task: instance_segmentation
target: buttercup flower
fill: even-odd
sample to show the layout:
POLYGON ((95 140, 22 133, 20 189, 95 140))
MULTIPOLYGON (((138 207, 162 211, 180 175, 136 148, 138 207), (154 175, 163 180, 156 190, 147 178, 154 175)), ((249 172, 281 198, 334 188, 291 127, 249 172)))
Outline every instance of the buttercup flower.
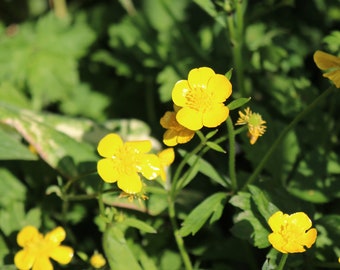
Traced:
POLYGON ((97 168, 98 173, 104 181, 110 183, 117 182, 119 188, 123 190, 126 193, 131 194, 135 194, 142 191, 142 182, 139 173, 143 175, 147 180, 152 180, 161 174, 161 166, 159 158, 154 154, 148 154, 152 147, 151 141, 147 140, 143 141, 130 141, 124 143, 119 135, 112 133, 102 138, 99 143, 97 149, 99 154, 104 158, 98 161, 97 168))
POLYGON ((21 270, 26 270, 30 269, 39 270, 52 270, 54 269, 50 259, 51 258, 61 264, 68 264, 72 260, 74 252, 72 248, 67 246, 60 245, 66 236, 66 232, 62 227, 58 227, 53 230, 45 235, 45 237, 33 226, 26 226, 18 233, 17 238, 17 242, 19 246, 24 248, 15 254, 14 261, 17 268, 21 270))
POLYGON ((249 107, 245 109, 245 114, 240 111, 239 112, 239 116, 240 116, 236 123, 236 125, 248 125, 248 131, 247 135, 250 140, 250 144, 255 144, 258 138, 264 134, 266 130, 266 121, 263 120, 261 115, 257 113, 253 113, 250 109, 249 107))
POLYGON ((161 171, 160 175, 162 180, 165 181, 166 179, 166 170, 165 172, 166 167, 170 166, 174 161, 175 156, 174 149, 172 148, 168 148, 163 150, 158 154, 161 164, 161 171))
POLYGON ((319 69, 324 70, 328 70, 328 72, 324 73, 323 76, 327 78, 333 82, 337 88, 340 88, 340 57, 337 57, 333 55, 318 50, 313 54, 314 61, 319 69))
POLYGON ((163 141, 165 145, 170 146, 174 146, 178 144, 183 144, 188 142, 194 137, 195 133, 196 132, 186 128, 178 123, 176 119, 176 111, 170 112, 168 110, 160 120, 160 123, 163 128, 167 129, 164 134, 163 137, 163 141))
POLYGON ((179 124, 191 130, 195 131, 200 129, 204 126, 209 128, 216 127, 226 120, 229 114, 229 109, 223 104, 232 92, 232 86, 229 80, 224 75, 216 74, 211 68, 205 67, 192 69, 188 75, 188 80, 181 80, 176 83, 172 91, 172 99, 176 106, 181 107, 176 115, 176 118, 179 124))
POLYGON ((283 253, 300 253, 306 251, 305 247, 309 248, 316 242, 317 232, 315 228, 311 228, 312 223, 308 216, 303 212, 298 212, 290 215, 284 214, 280 211, 278 211, 271 216, 268 221, 269 225, 273 231, 268 237, 269 242, 271 243, 274 248, 283 253))
POLYGON ((93 267, 97 269, 98 268, 99 268, 103 267, 106 263, 106 261, 102 254, 97 252, 93 252, 95 253, 91 256, 90 261, 90 263, 93 267))

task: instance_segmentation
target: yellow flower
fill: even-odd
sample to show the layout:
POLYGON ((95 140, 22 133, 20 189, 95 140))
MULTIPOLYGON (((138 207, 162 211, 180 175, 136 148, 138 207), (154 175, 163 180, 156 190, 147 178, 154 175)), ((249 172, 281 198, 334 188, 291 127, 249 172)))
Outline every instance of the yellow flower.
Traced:
POLYGON ((306 251, 305 247, 309 248, 316 242, 317 232, 315 228, 311 228, 312 223, 308 216, 303 212, 298 212, 290 215, 284 214, 280 211, 278 211, 271 216, 268 221, 269 225, 273 231, 268 237, 269 242, 271 243, 274 248, 283 253, 298 253, 306 251))
POLYGON ((240 116, 236 123, 236 125, 248 125, 248 131, 247 135, 250 140, 250 144, 255 144, 258 138, 264 134, 266 130, 266 121, 263 120, 261 115, 257 113, 253 113, 250 109, 249 107, 245 109, 245 114, 240 111, 239 112, 239 116, 240 116))
POLYGON ((190 130, 179 124, 176 119, 176 114, 175 110, 174 112, 167 111, 164 115, 160 120, 160 123, 162 127, 167 129, 164 134, 163 137, 163 141, 165 145, 170 146, 174 146, 178 144, 183 144, 188 142, 194 137, 195 133, 195 131, 190 130))
POLYGON ((90 264, 95 268, 99 268, 103 267, 106 263, 106 261, 102 254, 101 254, 96 251, 95 251, 93 255, 91 256, 90 260, 90 264))
POLYGON ((172 91, 172 99, 176 106, 182 107, 178 111, 176 118, 179 124, 191 130, 200 130, 203 126, 211 128, 216 127, 226 120, 229 114, 229 109, 223 104, 232 92, 232 86, 229 80, 224 75, 216 74, 211 68, 205 67, 192 69, 188 75, 188 80, 181 80, 176 83, 172 91))
POLYGON ((97 168, 98 173, 103 180, 110 183, 117 182, 119 188, 129 194, 135 194, 142 191, 142 182, 139 173, 141 173, 146 179, 151 180, 160 175, 161 171, 161 166, 159 158, 154 154, 148 154, 152 147, 151 141, 147 140, 143 141, 130 141, 124 143, 119 135, 112 133, 102 138, 99 143, 97 149, 99 154, 104 158, 98 161, 97 168))
POLYGON ((333 55, 318 50, 313 54, 314 61, 319 69, 324 70, 328 70, 328 72, 324 73, 323 76, 327 78, 333 82, 337 88, 340 88, 340 57, 337 57, 333 55))
POLYGON ((166 179, 166 170, 165 172, 166 167, 170 166, 174 161, 175 156, 174 149, 172 148, 168 148, 163 150, 158 154, 162 168, 161 166, 161 171, 160 175, 162 180, 165 181, 166 179))
POLYGON ((66 236, 66 232, 62 227, 58 227, 53 230, 45 235, 45 237, 33 226, 26 226, 17 234, 17 244, 24 249, 17 252, 14 258, 14 262, 17 268, 23 270, 33 269, 36 270, 53 270, 53 266, 50 260, 50 258, 62 264, 68 264, 72 260, 74 252, 72 248, 67 246, 60 245, 66 236))

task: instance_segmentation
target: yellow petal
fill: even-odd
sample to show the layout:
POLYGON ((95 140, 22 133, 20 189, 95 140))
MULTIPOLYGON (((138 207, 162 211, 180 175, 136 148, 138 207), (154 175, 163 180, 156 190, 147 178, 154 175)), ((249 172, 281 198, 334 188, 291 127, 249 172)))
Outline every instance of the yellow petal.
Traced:
POLYGON ((26 226, 18 233, 17 238, 17 242, 19 246, 24 247, 26 244, 31 242, 38 238, 43 238, 42 236, 37 229, 33 226, 26 226))
POLYGON ((162 127, 167 129, 171 128, 174 124, 174 123, 176 120, 176 116, 175 112, 173 112, 167 111, 160 120, 160 123, 162 127))
POLYGON ((202 118, 202 112, 200 112, 187 107, 180 109, 176 115, 176 118, 179 124, 191 130, 198 130, 202 128, 203 127, 202 118))
POLYGON ((157 155, 151 154, 146 154, 144 155, 143 155, 141 160, 141 164, 139 164, 139 172, 141 172, 144 177, 150 180, 155 179, 160 174, 161 166, 160 160, 157 155))
POLYGON ((167 166, 171 165, 174 161, 175 155, 174 149, 172 148, 169 148, 162 150, 158 155, 160 159, 161 163, 163 166, 167 166))
POLYGON ((288 222, 295 225, 299 229, 303 232, 304 232, 310 228, 311 228, 312 224, 312 223, 308 216, 303 212, 298 212, 289 216, 288 222))
POLYGON ((282 248, 288 253, 299 253, 304 252, 307 250, 304 247, 304 246, 297 242, 293 240, 290 242, 286 243, 286 245, 282 248))
POLYGON ((137 152, 142 153, 146 153, 150 151, 152 147, 151 141, 149 140, 146 140, 142 141, 130 141, 125 143, 125 147, 126 145, 128 148, 137 150, 137 152))
POLYGON ((215 104, 215 105, 211 110, 204 113, 203 116, 203 125, 210 128, 216 127, 226 120, 229 114, 229 109, 221 103, 222 104, 215 104))
POLYGON ((163 143, 168 146, 173 146, 177 145, 178 141, 177 143, 177 131, 173 130, 166 130, 163 136, 163 143))
POLYGON ((54 260, 61 264, 67 264, 72 260, 74 253, 73 249, 71 247, 65 246, 59 246, 55 248, 54 248, 50 254, 50 257, 54 260))
POLYGON ((208 83, 208 88, 207 90, 213 93, 213 98, 215 102, 223 102, 231 95, 232 91, 232 86, 230 82, 225 76, 220 74, 217 74, 212 77, 211 78, 208 83))
POLYGON ((282 211, 278 211, 275 213, 269 218, 268 223, 273 232, 277 232, 281 230, 281 226, 288 215, 283 213, 282 211))
POLYGON ((192 89, 198 87, 206 89, 210 78, 215 75, 215 73, 211 68, 205 67, 200 67, 202 68, 197 68, 193 69, 189 72, 188 79, 189 84, 192 89))
POLYGON ((313 56, 314 60, 319 69, 324 70, 329 69, 337 67, 340 68, 340 58, 330 54, 329 54, 319 50, 315 52, 313 56))
POLYGON ((333 82, 337 88, 340 88, 340 66, 338 70, 336 70, 329 72, 323 74, 323 76, 327 78, 333 82))
POLYGON ((315 243, 317 236, 317 230, 314 228, 313 228, 304 233, 303 235, 300 239, 299 237, 299 242, 304 246, 308 247, 309 248, 315 243))
POLYGON ((98 161, 97 166, 97 170, 100 177, 106 182, 112 183, 117 181, 118 177, 119 177, 118 172, 116 169, 115 171, 114 162, 112 159, 106 158, 107 159, 102 159, 98 161))
POLYGON ((56 245, 58 245, 64 240, 66 236, 66 232, 65 231, 62 227, 59 226, 45 235, 45 239, 50 242, 56 245))
POLYGON ((34 262, 32 270, 53 270, 53 266, 48 257, 44 256, 38 256, 35 262, 34 262))
POLYGON ((187 99, 186 97, 187 95, 191 90, 187 80, 184 80, 179 80, 175 85, 172 91, 172 99, 175 104, 176 105, 181 107, 186 105, 187 99))
POLYGON ((19 269, 31 269, 36 258, 35 253, 29 252, 26 250, 21 250, 15 254, 14 261, 15 266, 19 269))
POLYGON ((119 135, 112 133, 110 133, 101 139, 98 145, 97 150, 99 154, 103 157, 112 157, 123 144, 123 142, 119 135))
POLYGON ((281 235, 276 233, 270 233, 268 237, 268 241, 271 243, 274 248, 283 253, 287 253, 287 252, 283 247, 283 243, 285 242, 281 235))
POLYGON ((178 143, 183 144, 188 142, 194 137, 195 133, 196 132, 188 129, 184 129, 182 130, 178 133, 178 135, 177 139, 178 143))
POLYGON ((137 173, 135 174, 125 175, 121 175, 118 181, 118 187, 128 194, 135 194, 141 192, 142 188, 142 183, 139 175, 137 173))

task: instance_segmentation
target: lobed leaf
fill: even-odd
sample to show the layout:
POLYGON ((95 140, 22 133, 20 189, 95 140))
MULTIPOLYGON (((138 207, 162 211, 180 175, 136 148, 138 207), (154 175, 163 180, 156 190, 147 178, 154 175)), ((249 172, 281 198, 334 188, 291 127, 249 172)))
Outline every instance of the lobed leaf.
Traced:
POLYGON ((190 213, 184 221, 180 230, 180 234, 183 236, 186 236, 190 234, 195 235, 201 228, 206 222, 211 215, 212 217, 209 223, 212 223, 220 218, 222 211, 224 207, 226 197, 227 197, 226 193, 220 192, 214 194, 207 198, 196 207, 190 213))

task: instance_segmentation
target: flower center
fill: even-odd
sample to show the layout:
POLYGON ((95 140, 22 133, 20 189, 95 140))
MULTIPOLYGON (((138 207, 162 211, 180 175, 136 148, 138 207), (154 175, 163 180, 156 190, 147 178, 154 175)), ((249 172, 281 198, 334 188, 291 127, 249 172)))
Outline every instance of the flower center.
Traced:
POLYGON ((281 226, 281 231, 280 233, 285 241, 286 244, 292 243, 296 241, 301 235, 301 230, 295 226, 291 224, 286 224, 281 226))
POLYGON ((115 161, 115 169, 119 171, 121 175, 122 174, 128 175, 136 171, 137 166, 138 168, 139 160, 139 155, 138 157, 139 152, 134 148, 124 145, 117 151, 116 155, 111 158, 115 161))
POLYGON ((52 243, 42 238, 35 238, 32 242, 28 243, 26 247, 32 254, 34 256, 45 256, 49 257, 49 256, 51 249, 55 247, 52 243))
POLYGON ((189 91, 186 97, 187 98, 186 105, 190 108, 194 110, 204 112, 210 109, 211 108, 212 100, 212 95, 210 94, 206 91, 206 88, 203 84, 202 86, 198 86, 194 87, 195 88, 190 91, 189 91))

